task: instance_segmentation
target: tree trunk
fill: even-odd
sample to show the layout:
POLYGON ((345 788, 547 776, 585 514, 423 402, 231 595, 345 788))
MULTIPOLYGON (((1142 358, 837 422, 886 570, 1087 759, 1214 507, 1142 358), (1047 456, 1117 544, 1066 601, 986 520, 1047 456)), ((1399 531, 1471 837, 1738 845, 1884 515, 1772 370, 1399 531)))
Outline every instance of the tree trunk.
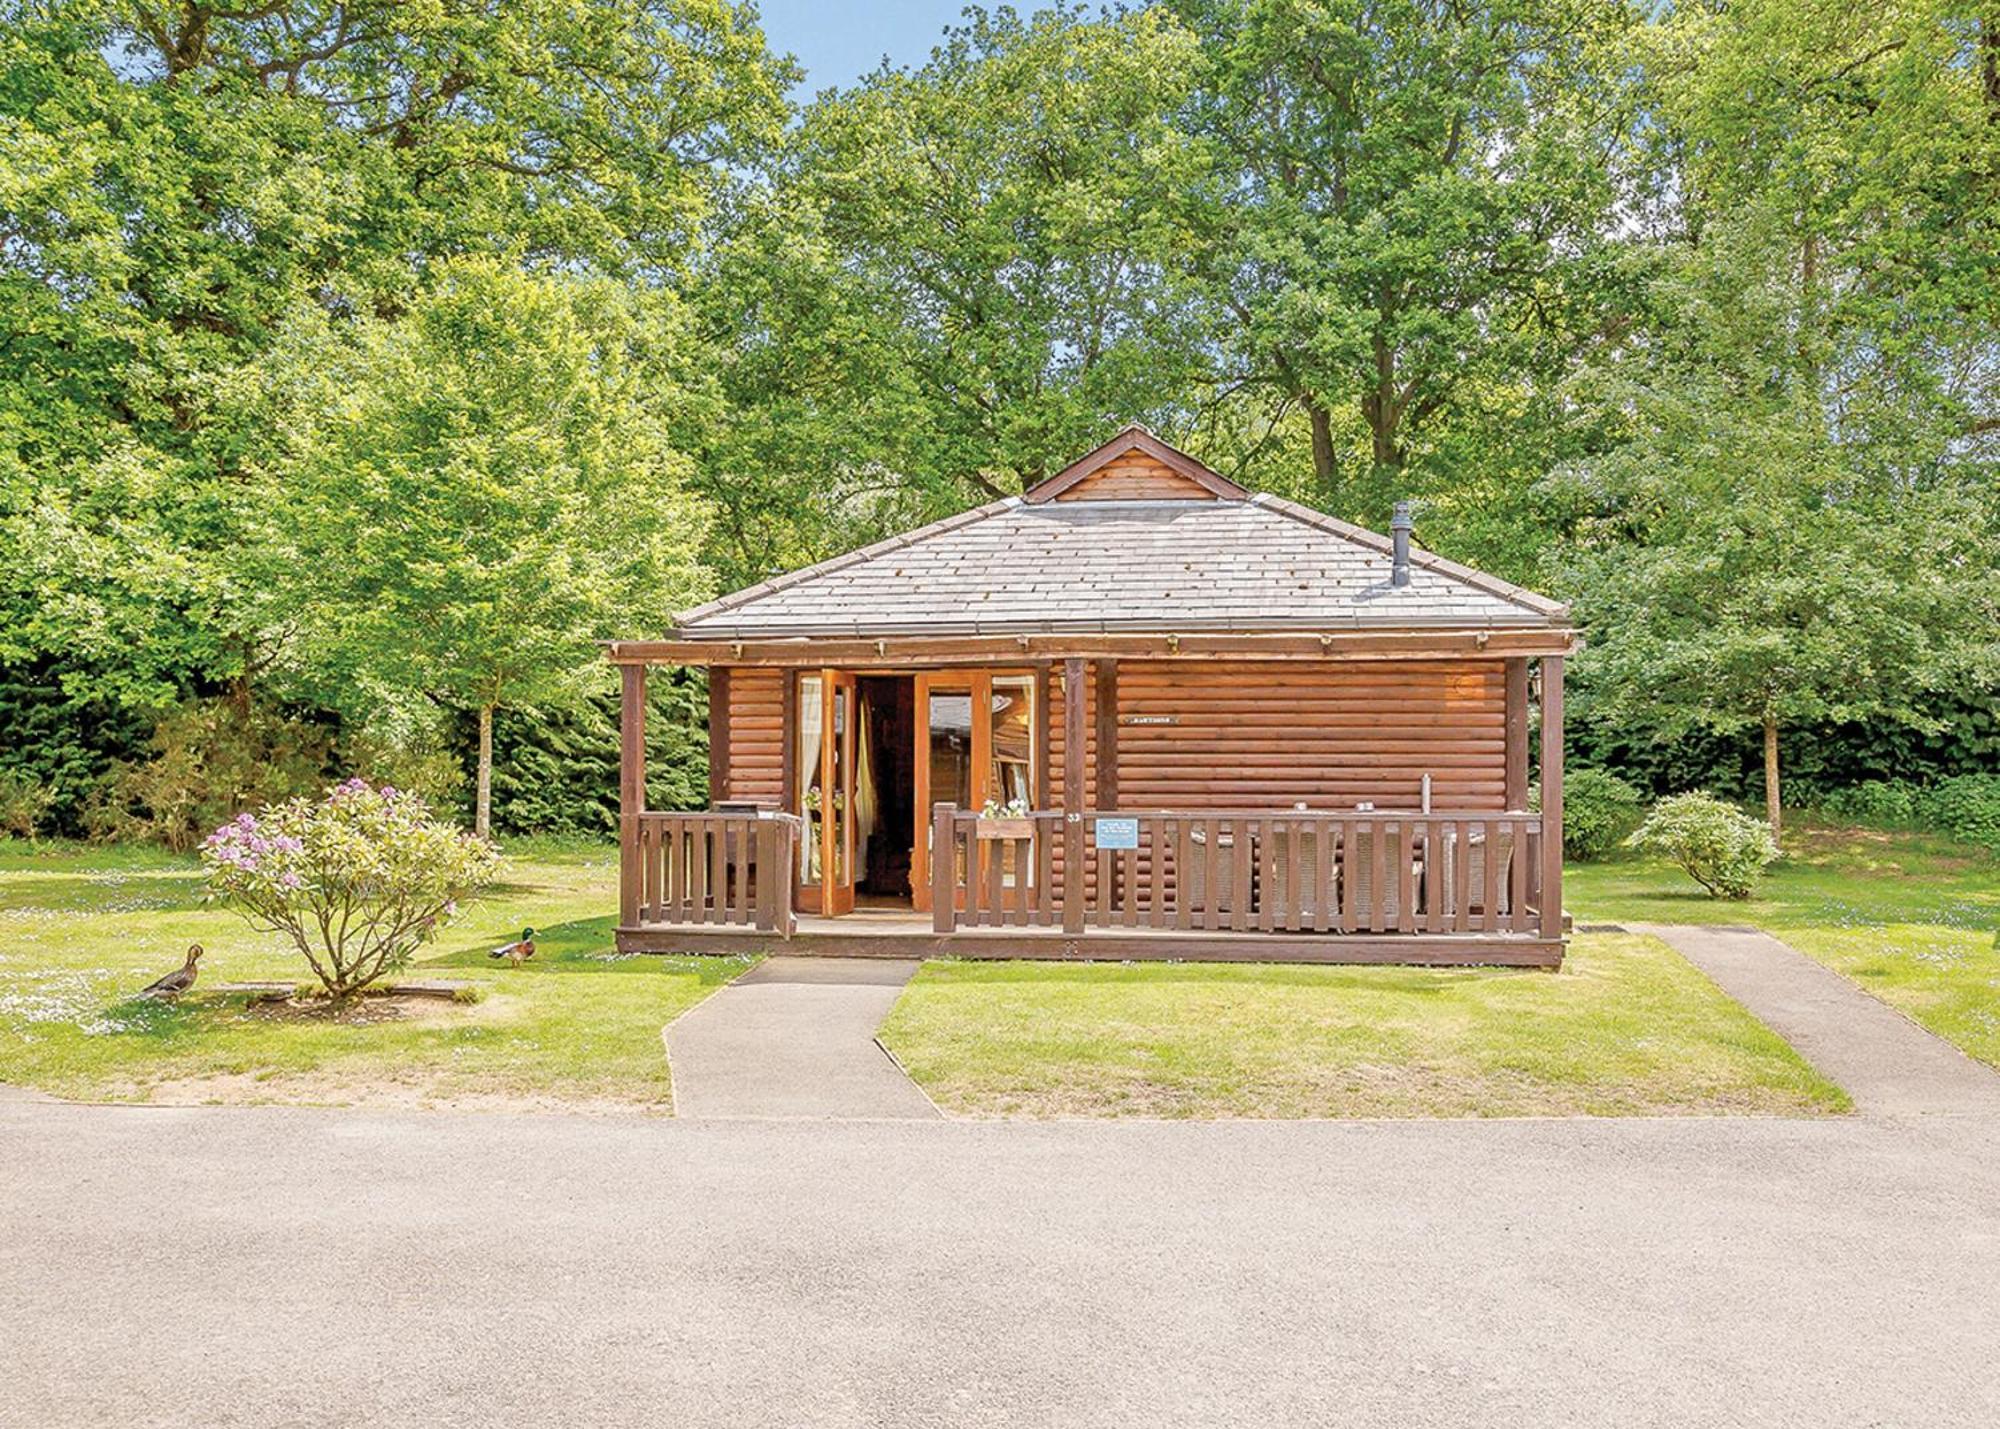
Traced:
POLYGON ((1322 505, 1328 505, 1337 493, 1339 483, 1331 429, 1330 412, 1315 398, 1307 398, 1304 404, 1309 415, 1311 431, 1311 444, 1317 490, 1320 494, 1322 505))
POLYGON ((1764 716, 1763 729, 1763 749, 1767 822, 1775 841, 1781 834, 1781 797, 1778 723, 1774 713, 1767 711, 1764 716))
POLYGON ((480 708, 479 717, 475 820, 475 833, 482 838, 490 835, 491 810, 492 738, 494 706, 489 703, 480 708))

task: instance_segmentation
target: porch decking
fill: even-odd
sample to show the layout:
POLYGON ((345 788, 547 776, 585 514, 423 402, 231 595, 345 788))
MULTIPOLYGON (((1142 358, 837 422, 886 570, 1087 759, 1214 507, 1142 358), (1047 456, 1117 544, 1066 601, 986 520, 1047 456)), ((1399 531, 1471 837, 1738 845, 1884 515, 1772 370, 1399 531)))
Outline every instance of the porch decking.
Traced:
POLYGON ((781 951, 788 955, 900 958, 940 957, 1088 961, 1165 960, 1520 967, 1553 970, 1560 967, 1564 942, 1532 935, 1296 934, 1195 930, 1164 932, 1099 929, 1072 936, 1059 927, 1000 928, 962 927, 940 935, 927 914, 873 910, 834 918, 800 914, 790 939, 750 926, 651 924, 618 929, 620 951, 664 954, 781 951))

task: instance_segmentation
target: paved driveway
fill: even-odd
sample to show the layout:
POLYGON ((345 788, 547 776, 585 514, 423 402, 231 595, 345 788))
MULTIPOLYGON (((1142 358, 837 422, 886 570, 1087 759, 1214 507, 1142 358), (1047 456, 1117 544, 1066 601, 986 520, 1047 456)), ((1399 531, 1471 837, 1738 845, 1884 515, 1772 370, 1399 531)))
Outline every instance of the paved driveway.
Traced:
POLYGON ((1983 1115, 1831 1120, 1187 1125, 645 1120, 226 1109, 94 1109, 8 1101, 0 1109, 0 1422, 8 1425, 1174 1425, 1981 1425, 2000 1423, 1993 1334, 2000 1321, 2000 1121, 1983 1115))

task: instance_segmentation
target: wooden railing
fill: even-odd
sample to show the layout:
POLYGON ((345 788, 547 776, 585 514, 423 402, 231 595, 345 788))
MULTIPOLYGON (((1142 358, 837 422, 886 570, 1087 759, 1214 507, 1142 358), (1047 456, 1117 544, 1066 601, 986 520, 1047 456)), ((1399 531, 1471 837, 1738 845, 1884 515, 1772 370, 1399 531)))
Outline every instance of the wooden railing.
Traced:
POLYGON ((791 814, 647 813, 636 815, 636 838, 630 853, 637 866, 628 870, 622 920, 628 926, 647 924, 738 924, 790 936, 795 927, 793 884, 800 819, 791 814))
POLYGON ((993 821, 941 804, 933 814, 934 860, 933 927, 1062 925, 1075 933, 1097 928, 1333 933, 1531 933, 1540 928, 1543 816, 1532 812, 1084 811, 1073 826, 1055 811, 993 821), (1100 820, 1118 820, 1134 846, 1100 846, 1100 820))
POLYGON ((947 804, 934 808, 932 839, 932 905, 935 930, 947 932, 958 926, 1051 926, 1062 921, 1055 904, 1054 851, 1063 827, 1064 814, 1045 810, 1019 817, 985 818, 947 804))

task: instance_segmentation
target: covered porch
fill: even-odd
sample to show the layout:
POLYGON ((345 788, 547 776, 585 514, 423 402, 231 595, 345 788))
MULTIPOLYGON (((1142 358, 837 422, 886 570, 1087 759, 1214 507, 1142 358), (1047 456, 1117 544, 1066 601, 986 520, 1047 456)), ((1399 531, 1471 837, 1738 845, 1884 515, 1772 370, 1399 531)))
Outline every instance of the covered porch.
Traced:
MULTIPOLYGON (((854 815, 862 720, 837 699, 879 665, 787 669, 785 800, 730 800, 727 767, 716 769, 709 811, 668 813, 645 808, 644 717, 649 657, 696 653, 653 646, 615 646, 623 677, 620 949, 649 952, 726 952, 783 943, 788 951, 850 956, 1236 960, 1558 967, 1564 944, 1559 840, 1563 655, 1511 655, 1527 637, 1483 634, 1427 640, 1433 658, 1462 637, 1465 656, 1484 661, 1499 642, 1507 694, 1501 778, 1506 796, 1484 807, 1423 806, 1428 774, 1407 806, 1136 807, 1119 799, 1119 659, 1103 652, 1032 661, 1035 713, 1017 771, 991 764, 992 729, 954 730, 996 774, 950 785, 974 801, 923 801, 913 834, 906 896, 855 895, 864 860, 854 815), (1528 809, 1530 689, 1539 685, 1546 807, 1528 809), (795 708, 801 687, 821 703, 809 719, 795 708), (1025 787, 1036 796, 1025 809, 997 796, 1025 787)), ((922 788, 950 779, 928 749, 906 769, 877 769, 872 777, 922 788)), ((921 678, 924 688, 992 690, 964 666, 942 666, 921 678)), ((1366 663, 1319 656, 1309 668, 1333 685, 1366 663)), ((729 702, 717 701, 711 742, 727 758, 729 702)), ((1391 738, 1396 711, 1383 709, 1379 726, 1391 738)), ((1228 768, 1217 766, 1211 783, 1229 787, 1228 768)), ((894 645, 884 641, 876 661, 895 661, 894 645)))

